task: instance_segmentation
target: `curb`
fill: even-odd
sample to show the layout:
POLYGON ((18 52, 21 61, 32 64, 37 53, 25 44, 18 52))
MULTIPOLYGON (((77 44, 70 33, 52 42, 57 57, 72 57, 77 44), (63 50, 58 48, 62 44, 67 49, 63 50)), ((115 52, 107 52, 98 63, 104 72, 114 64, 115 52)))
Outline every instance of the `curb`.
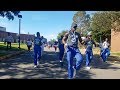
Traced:
POLYGON ((0 61, 6 59, 7 59, 14 56, 19 55, 23 53, 25 53, 25 51, 20 51, 18 52, 4 56, 0 57, 0 61))

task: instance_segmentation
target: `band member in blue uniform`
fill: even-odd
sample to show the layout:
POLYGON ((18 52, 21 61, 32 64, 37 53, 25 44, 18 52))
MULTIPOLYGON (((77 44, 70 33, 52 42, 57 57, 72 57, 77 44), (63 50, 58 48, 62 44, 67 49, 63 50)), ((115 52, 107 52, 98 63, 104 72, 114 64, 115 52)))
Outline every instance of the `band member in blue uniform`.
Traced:
POLYGON ((88 33, 87 38, 85 42, 85 46, 86 50, 85 52, 86 56, 86 69, 89 70, 90 69, 90 65, 91 61, 93 58, 93 50, 92 52, 93 44, 94 44, 96 48, 96 44, 92 38, 92 34, 90 33, 88 33))
POLYGON ((39 62, 39 61, 41 58, 41 47, 42 43, 41 42, 40 34, 41 33, 37 32, 37 37, 34 38, 34 68, 36 68, 38 66, 39 62))
POLYGON ((81 44, 82 42, 82 40, 80 34, 76 32, 77 25, 76 25, 74 26, 73 26, 69 32, 65 34, 62 40, 64 45, 64 47, 66 50, 67 55, 68 69, 68 77, 69 79, 73 79, 74 78, 76 74, 76 70, 79 70, 81 66, 82 60, 83 62, 83 57, 79 50, 78 46, 78 42, 79 40, 81 44), (74 56, 76 59, 76 63, 77 64, 73 65, 73 60, 74 56))
POLYGON ((64 51, 64 45, 62 41, 63 37, 63 34, 59 40, 58 38, 58 42, 59 54, 59 58, 61 66, 63 66, 63 59, 64 53, 65 49, 64 51))

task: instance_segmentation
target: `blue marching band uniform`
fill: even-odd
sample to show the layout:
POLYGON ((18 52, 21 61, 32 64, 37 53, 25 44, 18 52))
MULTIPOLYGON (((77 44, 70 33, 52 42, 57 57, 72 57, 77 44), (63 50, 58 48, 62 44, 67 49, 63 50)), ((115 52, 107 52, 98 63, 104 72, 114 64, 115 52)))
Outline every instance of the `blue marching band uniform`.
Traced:
MULTIPOLYGON (((78 40, 81 44, 84 44, 86 49, 85 53, 86 59, 86 69, 90 70, 90 65, 91 61, 93 58, 93 52, 92 47, 93 49, 93 43, 96 47, 96 44, 93 39, 92 41, 92 37, 91 33, 88 34, 86 39, 83 43, 83 41, 79 33, 75 32, 76 28, 77 27, 73 27, 72 29, 71 27, 71 30, 59 39, 58 40, 59 56, 59 60, 62 66, 63 66, 63 61, 64 53, 65 51, 67 56, 68 70, 68 78, 71 79, 75 77, 76 73, 76 71, 78 71, 81 67, 81 65, 83 61, 83 57, 78 47, 78 40), (73 64, 73 60, 74 56, 76 58, 76 62, 74 66, 73 64)), ((41 41, 40 34, 41 33, 37 32, 37 37, 35 37, 34 42, 34 67, 37 67, 38 63, 41 58, 41 47, 42 43, 41 41)), ((107 59, 110 54, 109 45, 109 44, 106 39, 100 47, 100 55, 104 63, 107 59)))
POLYGON ((36 68, 40 59, 41 59, 41 47, 42 43, 41 42, 40 34, 41 33, 37 32, 37 37, 34 38, 34 67, 36 68))
POLYGON ((107 37, 106 39, 100 46, 100 55, 104 63, 105 62, 106 62, 108 57, 110 56, 110 51, 109 46, 110 46, 108 42, 106 41, 108 41, 107 37))

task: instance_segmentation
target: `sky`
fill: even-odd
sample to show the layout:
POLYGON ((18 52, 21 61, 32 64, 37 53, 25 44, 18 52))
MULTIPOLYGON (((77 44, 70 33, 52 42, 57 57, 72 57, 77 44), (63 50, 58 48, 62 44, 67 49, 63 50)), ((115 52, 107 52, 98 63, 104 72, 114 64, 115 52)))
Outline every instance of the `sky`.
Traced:
MULTIPOLYGON (((73 21, 72 20, 73 17, 76 12, 77 11, 21 11, 20 15, 21 14, 22 15, 21 24, 21 33, 24 34, 28 34, 29 31, 29 34, 36 34, 36 32, 40 32, 41 36, 44 36, 49 41, 51 39, 57 39, 57 37, 58 33, 59 33, 63 30, 69 30, 73 21)), ((4 18, 0 17, 0 26, 6 27, 6 31, 11 32, 18 33, 19 31, 19 20, 16 16, 15 19, 12 21, 11 19, 10 21, 6 18, 4 18)), ((85 11, 89 14, 91 14, 95 12, 96 11, 85 11)))

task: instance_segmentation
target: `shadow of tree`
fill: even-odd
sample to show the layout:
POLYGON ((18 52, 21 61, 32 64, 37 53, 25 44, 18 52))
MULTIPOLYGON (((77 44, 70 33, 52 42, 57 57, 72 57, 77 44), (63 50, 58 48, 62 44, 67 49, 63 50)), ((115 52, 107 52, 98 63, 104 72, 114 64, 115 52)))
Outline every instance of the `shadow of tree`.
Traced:
MULTIPOLYGON (((40 64, 38 68, 34 69, 33 66, 33 52, 27 52, 18 56, 15 57, 11 59, 5 60, 0 62, 0 76, 1 80, 2 78, 19 79, 66 79, 68 78, 67 73, 67 61, 65 57, 64 60, 64 66, 62 67, 60 66, 58 57, 59 53, 58 52, 56 53, 52 51, 46 52, 48 51, 45 51, 43 56, 42 57, 40 61, 40 64)), ((108 63, 104 63, 99 59, 99 55, 95 54, 93 59, 91 63, 91 65, 93 69, 97 68, 102 69, 120 69, 120 68, 116 67, 113 67, 112 64, 108 63)), ((83 56, 84 60, 80 70, 77 72, 76 79, 91 79, 91 75, 92 76, 96 74, 89 72, 91 71, 84 70, 85 64, 85 56, 83 53, 83 56)), ((75 64, 75 59, 74 62, 75 64)))
POLYGON ((110 62, 117 60, 119 58, 115 56, 109 56, 107 60, 109 62, 106 63, 101 60, 99 55, 98 54, 94 54, 94 55, 91 65, 93 66, 91 67, 102 69, 120 69, 119 67, 115 67, 111 65, 114 65, 110 62))

